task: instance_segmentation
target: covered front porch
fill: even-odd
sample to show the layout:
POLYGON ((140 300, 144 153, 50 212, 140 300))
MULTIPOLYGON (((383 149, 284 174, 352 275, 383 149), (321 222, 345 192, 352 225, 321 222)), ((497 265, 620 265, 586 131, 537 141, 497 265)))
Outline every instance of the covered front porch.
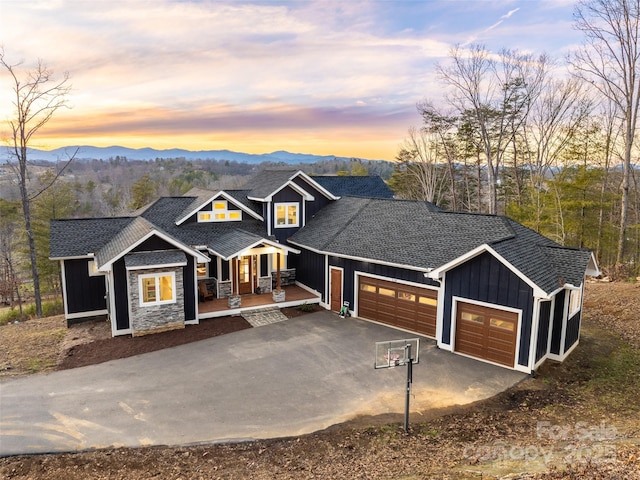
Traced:
POLYGON ((319 295, 303 288, 297 285, 282 286, 285 293, 285 301, 281 302, 274 301, 272 292, 241 295, 241 304, 239 308, 230 308, 228 298, 221 298, 198 302, 198 319, 206 319, 231 315, 237 315, 247 310, 253 310, 264 307, 271 307, 276 306, 279 308, 298 306, 304 304, 315 304, 320 303, 321 299, 319 295))

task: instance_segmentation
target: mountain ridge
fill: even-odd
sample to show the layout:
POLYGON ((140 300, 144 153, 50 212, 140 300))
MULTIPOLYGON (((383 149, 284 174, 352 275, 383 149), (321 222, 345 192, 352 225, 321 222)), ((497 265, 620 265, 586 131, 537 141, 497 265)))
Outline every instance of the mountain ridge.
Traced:
MULTIPOLYGON (((66 161, 78 149, 76 160, 80 161, 101 160, 106 160, 117 157, 125 157, 129 160, 153 161, 158 158, 164 159, 173 158, 184 158, 188 160, 212 160, 235 161, 242 163, 256 164, 267 162, 291 164, 308 163, 337 159, 342 160, 350 160, 351 157, 344 157, 332 155, 321 155, 298 153, 292 153, 285 150, 278 150, 270 153, 254 154, 233 151, 225 149, 217 150, 190 150, 178 148, 166 149, 158 149, 146 147, 136 149, 122 146, 97 147, 85 145, 83 146, 70 146, 62 147, 51 150, 44 150, 29 148, 28 153, 30 160, 40 160, 53 162, 58 161, 66 161)), ((11 149, 5 146, 2 150, 2 160, 8 160, 11 149)), ((373 160, 361 158, 367 162, 373 160)))

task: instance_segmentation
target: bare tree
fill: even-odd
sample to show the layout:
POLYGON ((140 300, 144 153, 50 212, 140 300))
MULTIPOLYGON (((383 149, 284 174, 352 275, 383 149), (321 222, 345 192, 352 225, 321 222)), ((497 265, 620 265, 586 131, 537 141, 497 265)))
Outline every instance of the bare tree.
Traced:
POLYGON ((423 128, 410 127, 406 138, 397 157, 398 166, 404 173, 404 184, 403 191, 398 193, 403 197, 413 199, 424 200, 434 203, 439 202, 439 194, 442 187, 442 177, 440 165, 440 153, 438 149, 439 144, 435 134, 429 132, 423 128))
POLYGON ((489 190, 489 213, 497 213, 498 174, 506 151, 525 119, 532 103, 539 94, 548 61, 546 55, 535 57, 504 49, 499 55, 493 54, 481 45, 473 45, 468 51, 456 46, 450 53, 451 64, 445 66, 440 64, 436 67, 439 77, 453 90, 447 101, 462 114, 471 114, 480 138, 487 169, 487 179, 489 190))
MULTIPOLYGON (((58 109, 68 106, 67 97, 70 91, 69 76, 66 72, 60 81, 53 78, 53 73, 39 60, 36 67, 21 74, 17 71, 21 64, 11 64, 6 61, 4 49, 0 49, 0 64, 9 75, 12 83, 12 91, 14 98, 15 117, 8 121, 11 133, 10 145, 13 162, 9 162, 17 177, 29 248, 37 317, 42 317, 42 307, 40 285, 37 263, 36 247, 31 222, 31 214, 30 210, 31 200, 41 193, 48 186, 31 196, 28 187, 28 146, 37 132, 49 122, 58 109)), ((62 173, 63 168, 59 171, 58 176, 62 173)), ((72 156, 67 163, 71 162, 72 156)))
POLYGON ((580 0, 575 11, 576 28, 585 34, 586 40, 582 48, 572 54, 571 63, 577 75, 591 82, 598 91, 602 95, 616 106, 620 116, 622 139, 624 145, 623 164, 623 173, 621 187, 621 207, 619 236, 616 260, 616 268, 621 268, 624 261, 628 219, 631 157, 635 138, 640 98, 640 47, 639 43, 640 25, 640 0, 580 0))
POLYGON ((564 80, 560 79, 550 79, 532 108, 524 128, 523 138, 527 148, 528 160, 527 170, 529 174, 529 182, 532 201, 535 205, 535 229, 538 230, 541 221, 540 216, 542 212, 540 193, 550 167, 557 165, 560 156, 577 130, 586 120, 592 109, 592 103, 587 96, 582 84, 575 79, 564 80))

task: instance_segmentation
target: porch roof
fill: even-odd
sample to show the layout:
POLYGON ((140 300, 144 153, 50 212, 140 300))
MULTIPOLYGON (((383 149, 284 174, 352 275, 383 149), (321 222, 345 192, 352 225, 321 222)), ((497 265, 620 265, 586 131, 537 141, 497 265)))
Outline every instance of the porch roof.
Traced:
POLYGON ((286 254, 290 252, 295 253, 300 253, 300 251, 288 246, 241 229, 233 229, 217 237, 213 243, 207 245, 209 252, 219 256, 225 260, 229 260, 261 245, 282 251, 286 254))

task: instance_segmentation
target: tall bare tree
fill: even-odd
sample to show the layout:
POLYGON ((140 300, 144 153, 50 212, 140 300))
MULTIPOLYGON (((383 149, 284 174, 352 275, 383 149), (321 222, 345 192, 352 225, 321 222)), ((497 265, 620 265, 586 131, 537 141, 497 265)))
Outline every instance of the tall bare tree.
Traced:
POLYGON ((447 101, 462 114, 471 114, 480 138, 487 169, 487 181, 489 189, 489 213, 497 214, 498 184, 498 176, 505 153, 515 134, 525 120, 531 105, 539 93, 549 60, 546 55, 541 55, 537 58, 514 51, 504 50, 498 55, 493 54, 481 45, 472 45, 468 50, 456 46, 450 53, 450 64, 436 66, 438 76, 452 89, 447 101))
POLYGON ((620 226, 616 262, 618 268, 623 267, 628 220, 631 157, 635 138, 640 98, 640 47, 639 43, 640 25, 640 0, 580 0, 575 11, 575 27, 584 33, 586 41, 582 48, 573 53, 571 62, 575 72, 583 78, 591 82, 598 91, 602 95, 616 106, 620 115, 622 139, 624 145, 623 162, 623 173, 621 185, 621 203, 620 226))
POLYGON ((14 117, 8 121, 11 133, 10 146, 12 159, 9 163, 13 169, 18 181, 26 231, 27 235, 33 282, 36 311, 38 317, 42 317, 42 307, 40 285, 37 263, 36 246, 31 221, 31 201, 44 190, 32 195, 28 187, 28 147, 33 138, 49 121, 58 110, 68 106, 68 95, 70 91, 69 77, 68 73, 63 74, 62 79, 54 79, 52 72, 39 60, 35 68, 23 72, 19 71, 20 64, 11 64, 6 59, 4 49, 0 49, 0 64, 9 75, 12 86, 14 113, 14 117))

